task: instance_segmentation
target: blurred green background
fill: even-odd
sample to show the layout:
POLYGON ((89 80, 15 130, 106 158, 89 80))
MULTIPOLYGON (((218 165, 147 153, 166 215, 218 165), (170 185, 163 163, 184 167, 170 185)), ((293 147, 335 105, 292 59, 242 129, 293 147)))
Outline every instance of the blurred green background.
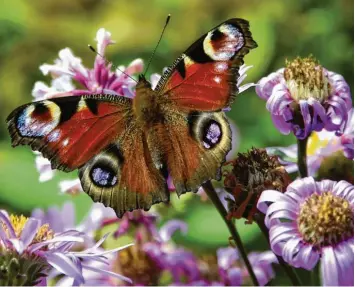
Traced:
MULTIPOLYGON (((94 40, 97 30, 102 27, 110 31, 117 44, 109 47, 106 56, 117 65, 126 65, 136 58, 148 60, 156 44, 167 15, 171 13, 171 21, 149 71, 159 73, 167 66, 194 41, 211 28, 229 18, 236 17, 244 18, 250 21, 252 34, 259 46, 245 57, 246 64, 255 66, 248 73, 247 82, 255 82, 269 73, 283 66, 285 59, 312 54, 328 69, 342 74, 353 90, 353 0, 317 0, 220 1, 192 0, 188 1, 164 0, 139 1, 125 0, 82 0, 40 1, 0 0, 0 207, 16 212, 28 214, 33 207, 47 207, 54 204, 59 205, 68 200, 74 200, 79 218, 87 212, 91 203, 90 199, 84 194, 72 198, 68 195, 59 195, 58 184, 59 179, 73 178, 77 175, 58 173, 54 180, 44 183, 39 183, 33 154, 28 147, 11 148, 5 124, 5 118, 16 107, 32 100, 31 91, 35 82, 39 80, 49 83, 50 79, 43 76, 37 67, 43 63, 52 63, 61 48, 70 47, 76 56, 80 56, 87 67, 92 67, 95 55, 86 47, 88 43, 95 44, 94 40)), ((275 129, 265 108, 265 102, 256 96, 253 88, 239 96, 228 115, 238 126, 240 133, 239 151, 245 151, 252 146, 259 147, 293 144, 293 136, 283 136, 275 129)), ((183 201, 185 208, 173 211, 189 223, 190 230, 184 242, 195 248, 214 248, 226 243, 227 231, 212 207, 208 203, 204 203, 193 194, 183 201)), ((250 249, 256 246, 260 249, 266 248, 266 243, 260 239, 256 228, 241 223, 242 235, 250 249)))

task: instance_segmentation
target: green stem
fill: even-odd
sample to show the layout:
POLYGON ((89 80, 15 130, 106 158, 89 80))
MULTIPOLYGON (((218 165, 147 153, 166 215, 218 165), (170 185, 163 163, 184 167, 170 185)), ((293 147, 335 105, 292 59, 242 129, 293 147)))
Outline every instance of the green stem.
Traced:
MULTIPOLYGON (((276 255, 277 258, 280 265, 289 278, 293 286, 303 286, 303 285, 300 280, 300 279, 294 269, 284 261, 282 257, 276 255)), ((269 232, 267 228, 264 223, 264 216, 260 214, 254 217, 254 218, 258 225, 260 229, 267 239, 269 242, 269 232)))
POLYGON ((308 176, 307 159, 307 145, 308 137, 306 137, 306 138, 302 140, 300 139, 297 140, 297 161, 299 172, 300 177, 303 178, 308 176))
POLYGON ((253 270, 248 258, 239 234, 235 226, 231 220, 227 219, 227 212, 225 208, 219 198, 213 186, 209 180, 202 185, 206 193, 217 209, 228 228, 232 237, 236 244, 242 258, 245 264, 254 286, 259 286, 258 281, 253 270))

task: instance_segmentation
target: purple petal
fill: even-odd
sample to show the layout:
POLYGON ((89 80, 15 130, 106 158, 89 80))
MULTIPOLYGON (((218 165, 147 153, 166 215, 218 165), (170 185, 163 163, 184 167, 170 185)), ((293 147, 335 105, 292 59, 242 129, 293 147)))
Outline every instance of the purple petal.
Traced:
MULTIPOLYGON (((9 232, 9 238, 13 238, 17 236, 16 235, 13 227, 10 221, 6 211, 2 210, 0 210, 0 219, 6 227, 8 232, 9 232)), ((2 239, 4 239, 3 236, 2 239)), ((7 239, 7 236, 6 237, 7 239)))
POLYGON ((295 223, 285 222, 286 223, 281 223, 277 225, 272 226, 269 231, 270 245, 274 253, 278 255, 281 255, 285 243, 290 239, 298 237, 298 231, 296 225, 295 227, 295 223))
POLYGON ((263 191, 258 201, 257 206, 257 207, 261 212, 266 213, 269 206, 268 202, 269 203, 278 202, 283 202, 291 204, 289 205, 294 205, 295 201, 291 198, 284 194, 278 191, 274 190, 267 190, 263 191))
POLYGON ((227 247, 225 248, 220 248, 217 250, 217 254, 218 266, 223 269, 225 270, 229 269, 232 265, 233 264, 237 261, 239 257, 238 253, 236 249, 231 247, 227 247))
POLYGON ((263 100, 268 100, 271 95, 273 91, 273 88, 282 81, 283 75, 283 69, 281 69, 271 74, 267 77, 262 78, 257 84, 256 88, 256 92, 260 98, 265 99, 263 100))
POLYGON ((343 180, 335 184, 335 186, 333 189, 333 193, 347 200, 352 203, 354 202, 354 186, 346 181, 343 180))
POLYGON ((241 269, 236 267, 231 267, 233 268, 229 268, 227 271, 228 282, 230 286, 242 286, 242 271, 241 269))
POLYGON ((76 280, 79 280, 79 282, 84 282, 84 279, 81 271, 81 267, 77 264, 76 264, 72 261, 66 256, 64 254, 55 252, 56 253, 46 253, 45 256, 48 263, 61 273, 73 278, 76 280))
POLYGON ((308 101, 300 100, 299 102, 302 118, 303 116, 304 125, 303 132, 298 136, 296 136, 300 139, 303 139, 307 137, 310 133, 312 130, 312 118, 310 114, 308 101))
POLYGON ((282 115, 278 115, 272 114, 272 120, 277 129, 283 134, 286 135, 290 133, 292 126, 291 124, 287 123, 282 115))
POLYGON ((287 241, 283 247, 282 251, 282 255, 283 259, 291 265, 295 267, 299 267, 302 266, 302 262, 301 262, 298 260, 295 259, 299 257, 296 255, 300 252, 300 248, 302 248, 301 242, 301 238, 292 238, 287 241))
POLYGON ((295 221, 297 217, 298 213, 298 209, 295 204, 291 204, 286 202, 276 202, 270 205, 268 209, 265 218, 265 224, 268 228, 271 226, 280 222, 280 219, 286 219, 290 221, 295 221))
POLYGON ((23 244, 23 248, 25 249, 30 245, 37 233, 39 226, 40 228, 40 224, 39 220, 31 218, 29 218, 26 223, 21 233, 20 238, 23 244))
POLYGON ((304 199, 313 194, 313 193, 318 191, 314 178, 310 177, 305 177, 307 178, 297 179, 290 184, 287 188, 286 195, 290 191, 296 194, 301 198, 304 199))
POLYGON ((82 237, 78 236, 64 235, 62 236, 59 234, 54 237, 54 238, 47 240, 46 241, 37 243, 30 246, 29 249, 32 252, 34 252, 39 249, 45 246, 49 245, 53 243, 58 243, 65 242, 63 243, 70 242, 77 242, 81 243, 85 241, 84 240, 82 237))
POLYGON ((316 265, 318 262, 320 256, 318 252, 313 250, 313 246, 312 245, 308 245, 301 248, 299 253, 298 256, 300 258, 298 258, 301 264, 300 266, 308 270, 312 270, 316 265))
POLYGON ((101 274, 107 275, 111 277, 117 278, 121 280, 129 283, 131 284, 134 282, 129 278, 124 276, 113 272, 102 269, 97 268, 89 266, 90 265, 82 264, 83 268, 84 268, 93 272, 95 272, 101 274))
POLYGON ((169 220, 165 225, 160 228, 159 233, 160 236, 162 240, 166 242, 167 241, 171 238, 174 233, 178 230, 184 234, 188 233, 187 232, 188 227, 187 224, 180 220, 169 220))

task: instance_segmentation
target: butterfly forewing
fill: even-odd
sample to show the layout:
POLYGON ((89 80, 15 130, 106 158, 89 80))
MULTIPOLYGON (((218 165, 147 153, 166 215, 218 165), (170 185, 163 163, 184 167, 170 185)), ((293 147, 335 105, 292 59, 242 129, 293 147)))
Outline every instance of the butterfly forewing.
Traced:
POLYGON ((249 51, 257 46, 250 34, 248 21, 241 19, 229 19, 211 30, 211 31, 204 35, 193 44, 169 67, 160 80, 155 90, 162 94, 166 94, 180 109, 191 111, 195 110, 204 111, 217 111, 229 106, 238 92, 237 82, 239 75, 239 68, 243 63, 243 58, 249 51))

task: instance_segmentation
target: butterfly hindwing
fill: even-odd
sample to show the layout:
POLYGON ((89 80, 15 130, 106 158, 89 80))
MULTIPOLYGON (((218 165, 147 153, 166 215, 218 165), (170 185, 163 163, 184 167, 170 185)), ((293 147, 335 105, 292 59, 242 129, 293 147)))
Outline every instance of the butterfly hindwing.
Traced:
POLYGON ((112 142, 122 133, 124 132, 128 121, 130 121, 130 115, 131 99, 109 95, 86 95, 84 96, 73 96, 53 99, 36 102, 21 106, 12 112, 7 119, 8 128, 12 139, 12 146, 23 145, 30 145, 32 149, 40 151, 44 156, 50 160, 53 168, 59 169, 69 172, 83 165, 95 155, 112 142))
POLYGON ((167 95, 180 109, 187 111, 217 111, 229 106, 238 92, 237 83, 239 75, 239 68, 243 63, 243 57, 253 48, 257 46, 251 36, 249 29, 249 24, 246 20, 240 19, 230 19, 219 25, 203 36, 188 48, 167 70, 162 77, 155 89, 158 93, 167 95))
POLYGON ((189 191, 195 191, 206 181, 212 179, 220 179, 220 166, 225 161, 225 157, 231 148, 231 132, 229 124, 223 112, 191 112, 187 114, 177 109, 172 108, 168 108, 169 114, 165 119, 164 125, 161 125, 158 130, 154 130, 154 133, 159 134, 160 139, 159 144, 160 149, 164 154, 164 160, 177 192, 179 195, 189 191))
POLYGON ((119 218, 127 211, 131 211, 135 209, 141 209, 148 210, 152 205, 156 203, 169 201, 169 194, 164 174, 160 168, 160 164, 153 160, 148 145, 146 136, 143 130, 132 123, 125 133, 116 142, 112 144, 104 151, 98 154, 83 167, 79 171, 79 175, 83 188, 92 198, 95 202, 101 202, 115 210, 119 218))

